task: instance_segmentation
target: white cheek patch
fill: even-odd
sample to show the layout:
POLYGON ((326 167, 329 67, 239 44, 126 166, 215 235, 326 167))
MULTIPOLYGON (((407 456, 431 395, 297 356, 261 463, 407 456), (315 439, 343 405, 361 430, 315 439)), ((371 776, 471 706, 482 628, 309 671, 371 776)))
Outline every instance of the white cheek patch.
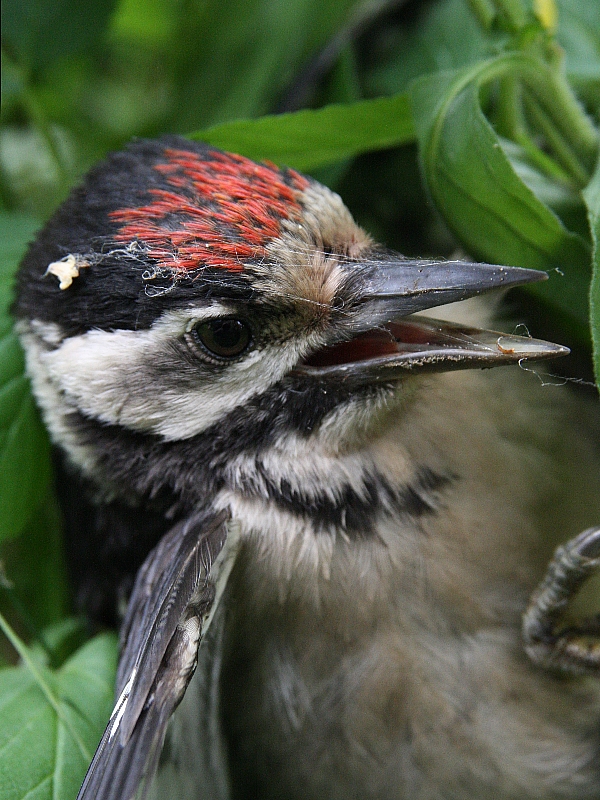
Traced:
POLYGON ((252 351, 239 361, 212 369, 191 354, 184 358, 173 343, 200 318, 223 315, 223 308, 202 309, 202 315, 190 319, 190 311, 168 313, 147 330, 137 331, 120 330, 112 332, 95 330, 65 340, 59 348, 40 356, 51 383, 62 393, 67 405, 101 421, 159 435, 170 440, 188 438, 204 430, 234 408, 246 402, 251 396, 262 393, 297 363, 305 348, 294 342, 252 351))
POLYGON ((15 328, 19 334, 27 334, 30 330, 46 344, 52 347, 57 347, 67 337, 58 324, 49 322, 42 322, 38 320, 32 320, 28 325, 19 320, 15 325, 15 328))

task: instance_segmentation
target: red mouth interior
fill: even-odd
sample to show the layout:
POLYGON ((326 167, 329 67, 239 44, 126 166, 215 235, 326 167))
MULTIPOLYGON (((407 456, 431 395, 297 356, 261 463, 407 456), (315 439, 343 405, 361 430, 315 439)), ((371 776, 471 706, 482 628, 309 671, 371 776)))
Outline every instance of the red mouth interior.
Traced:
POLYGON ((380 358, 411 350, 415 345, 424 346, 432 344, 435 338, 434 331, 429 330, 418 324, 405 321, 386 325, 360 334, 351 340, 327 347, 314 353, 303 363, 307 366, 316 367, 326 367, 380 358))

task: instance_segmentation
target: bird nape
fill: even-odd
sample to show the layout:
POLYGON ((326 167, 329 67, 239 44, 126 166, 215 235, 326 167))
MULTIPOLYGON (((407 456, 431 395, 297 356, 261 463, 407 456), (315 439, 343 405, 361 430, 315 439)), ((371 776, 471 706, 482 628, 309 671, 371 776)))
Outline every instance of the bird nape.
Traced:
POLYGON ((130 800, 140 791, 159 798, 448 800, 600 797, 600 626, 575 605, 583 583, 600 565, 600 509, 598 451, 578 430, 585 408, 521 370, 480 370, 563 355, 565 347, 486 329, 486 304, 477 298, 440 312, 447 322, 417 312, 547 277, 538 271, 456 261, 413 260, 384 250, 357 226, 338 195, 306 176, 176 137, 132 143, 93 169, 41 232, 22 262, 14 310, 33 389, 54 443, 71 569, 78 605, 99 623, 122 624, 116 705, 79 795, 80 800, 130 800))

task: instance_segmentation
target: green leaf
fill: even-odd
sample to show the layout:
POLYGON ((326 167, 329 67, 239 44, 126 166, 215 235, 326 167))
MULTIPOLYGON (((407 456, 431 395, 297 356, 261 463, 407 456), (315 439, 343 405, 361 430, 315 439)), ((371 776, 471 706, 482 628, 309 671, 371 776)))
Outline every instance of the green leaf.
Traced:
POLYGON ((1 86, 2 106, 3 116, 7 114, 13 103, 16 102, 23 92, 24 86, 23 76, 21 71, 7 56, 4 50, 1 51, 1 86))
POLYGON ((60 621, 68 612, 70 600, 70 591, 67 580, 62 537, 62 519, 56 499, 49 493, 48 497, 39 505, 19 535, 9 541, 4 541, 1 546, 0 555, 5 574, 12 586, 0 594, 0 607, 16 624, 25 625, 32 634, 60 621))
POLYGON ((600 103, 600 4, 595 0, 558 0, 558 23, 557 40, 564 50, 567 75, 570 80, 590 104, 592 108, 600 103))
POLYGON ((111 14, 116 4, 116 0, 55 0, 51 3, 44 0, 29 0, 25 3, 18 0, 5 0, 2 7, 3 44, 7 47, 10 55, 25 67, 33 69, 41 68, 62 57, 76 53, 84 52, 95 45, 106 28, 111 14))
POLYGON ((176 130, 189 131, 204 125, 245 117, 253 117, 270 112, 298 71, 346 22, 353 8, 360 5, 354 0, 287 0, 208 0, 204 3, 188 4, 190 12, 183 20, 176 44, 179 58, 180 93, 177 101, 176 130))
POLYGON ((301 170, 311 170, 369 151, 388 148, 412 141, 415 136, 407 94, 393 97, 362 101, 346 105, 331 105, 318 110, 306 110, 286 114, 266 116, 256 120, 241 120, 220 125, 192 134, 192 138, 200 139, 221 148, 240 153, 256 160, 267 159, 301 170))
POLYGON ((111 34, 133 40, 144 41, 151 45, 167 45, 173 42, 176 33, 175 26, 177 5, 176 0, 120 0, 111 24, 111 34))
MULTIPOLYGON (((29 519, 46 492, 50 477, 49 445, 47 435, 41 422, 31 394, 28 380, 22 374, 0 389, 0 540, 17 535, 29 519)), ((19 345, 13 340, 16 349, 19 345)))
POLYGON ((391 94, 405 91, 412 80, 424 75, 444 70, 457 69, 490 57, 502 38, 490 31, 484 34, 466 0, 438 0, 437 2, 423 3, 416 10, 416 17, 407 23, 387 26, 380 35, 382 40, 378 48, 379 57, 367 72, 365 78, 366 89, 369 95, 391 94))
POLYGON ((492 72, 497 61, 485 63, 465 70, 442 73, 420 79, 412 85, 411 98, 423 172, 433 199, 450 227, 473 255, 490 261, 550 271, 550 280, 531 288, 558 312, 580 341, 587 341, 588 321, 588 301, 590 250, 583 239, 566 229, 558 217, 521 180, 501 147, 498 137, 482 112, 479 99, 480 82, 492 72))
POLYGON ((39 221, 25 214, 18 214, 0 213, 0 333, 12 327, 12 322, 8 316, 9 307, 12 301, 12 285, 13 277, 16 267, 28 244, 33 238, 40 225, 39 221))
POLYGON ((68 800, 76 796, 90 759, 99 740, 112 708, 118 643, 114 634, 102 634, 87 643, 55 672, 32 662, 32 668, 26 665, 0 670, 0 796, 0 800, 68 800))
POLYGON ((24 215, 1 214, 0 219, 0 540, 17 535, 27 522, 45 496, 50 476, 49 445, 47 435, 42 425, 31 394, 28 380, 24 374, 24 360, 22 351, 12 328, 9 311, 12 295, 12 277, 17 264, 38 223, 24 215))
POLYGON ((584 199, 588 209, 588 214, 594 247, 593 258, 593 270, 590 294, 590 302, 591 324, 596 381, 600 389, 600 161, 599 161, 591 181, 583 192, 584 199))

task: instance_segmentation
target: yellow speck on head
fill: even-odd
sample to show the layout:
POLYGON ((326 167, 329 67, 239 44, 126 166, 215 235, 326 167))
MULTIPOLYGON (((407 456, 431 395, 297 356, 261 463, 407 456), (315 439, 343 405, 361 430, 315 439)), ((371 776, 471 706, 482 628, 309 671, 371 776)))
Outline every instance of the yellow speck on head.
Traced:
POLYGON ((71 254, 58 261, 50 263, 46 270, 45 275, 54 274, 59 280, 59 286, 60 290, 64 290, 70 287, 74 278, 78 277, 81 269, 89 266, 88 262, 80 256, 71 254))
POLYGON ((558 19, 558 10, 556 0, 534 0, 534 13, 544 28, 551 33, 556 30, 558 19))

